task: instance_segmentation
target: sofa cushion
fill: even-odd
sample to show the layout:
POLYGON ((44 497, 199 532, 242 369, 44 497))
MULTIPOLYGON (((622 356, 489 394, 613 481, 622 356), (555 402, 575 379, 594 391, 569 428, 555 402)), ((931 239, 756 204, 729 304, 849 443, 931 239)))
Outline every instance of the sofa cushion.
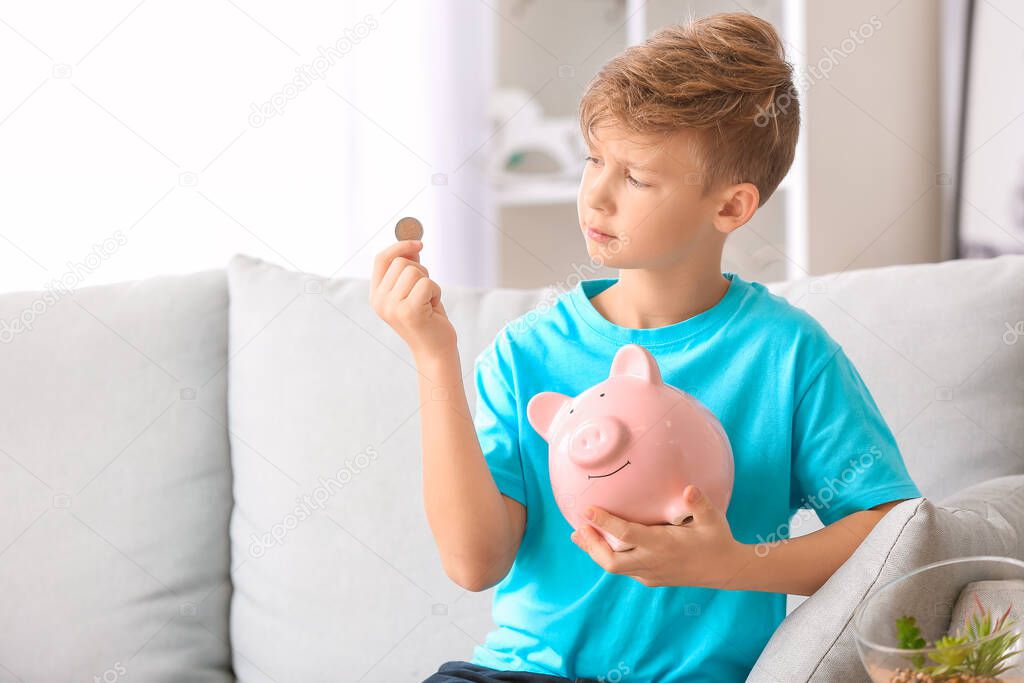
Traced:
POLYGON ((0 681, 130 680, 160 682, 232 680, 228 642, 230 471, 226 433, 227 287, 223 269, 66 291, 23 292, 0 295, 0 415, 0 585, 5 589, 0 617, 0 681))
POLYGON ((991 259, 967 259, 849 271, 767 285, 770 289, 811 313, 842 346, 859 370, 896 437, 909 471, 924 496, 938 501, 969 485, 996 477, 1024 472, 1024 374, 1024 255, 1006 255, 991 259))
MULTIPOLYGON (((926 564, 956 557, 984 555, 1024 558, 1024 475, 1010 475, 974 485, 936 504, 924 497, 907 500, 893 507, 879 522, 853 554, 821 588, 790 613, 766 646, 747 680, 753 683, 772 683, 776 681, 871 682, 860 661, 853 634, 852 618, 855 609, 872 591, 926 564)), ((918 615, 934 614, 934 596, 919 595, 920 608, 909 610, 918 615)))
MULTIPOLYGON (((234 595, 230 614, 235 673, 243 682, 360 680, 364 683, 424 680, 444 661, 466 659, 491 628, 490 593, 465 592, 445 575, 424 514, 416 373, 405 343, 369 308, 366 279, 330 279, 288 271, 259 259, 238 255, 229 262, 230 318, 229 412, 236 508, 231 523, 234 595)), ((507 321, 539 303, 535 291, 451 289, 444 291, 445 308, 458 330, 462 366, 471 393, 473 359, 507 321)))

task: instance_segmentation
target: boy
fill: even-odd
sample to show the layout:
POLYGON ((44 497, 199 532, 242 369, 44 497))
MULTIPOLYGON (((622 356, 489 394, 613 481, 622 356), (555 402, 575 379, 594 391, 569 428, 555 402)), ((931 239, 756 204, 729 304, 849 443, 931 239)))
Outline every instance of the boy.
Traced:
POLYGON ((770 24, 749 14, 728 12, 663 30, 607 63, 582 96, 579 121, 589 149, 578 195, 579 226, 592 259, 618 269, 619 278, 585 280, 547 308, 507 324, 474 364, 478 400, 475 423, 468 408, 453 328, 440 301, 441 291, 419 260, 420 242, 401 242, 381 252, 375 263, 370 303, 409 345, 421 377, 424 505, 447 575, 470 591, 497 586, 492 610, 497 627, 474 651, 472 662, 448 661, 427 681, 743 681, 785 613, 786 593, 810 595, 846 560, 888 508, 921 494, 907 472, 893 435, 847 354, 810 315, 737 274, 720 270, 723 244, 772 194, 792 163, 799 125, 798 105, 781 42, 770 24), (736 478, 728 510, 718 510, 691 485, 684 494, 695 513, 683 526, 635 524, 596 508, 590 524, 636 546, 617 553, 589 526, 574 533, 553 502, 547 467, 547 445, 526 420, 525 404, 540 390, 573 395, 607 377, 613 353, 625 343, 643 344, 656 357, 665 381, 694 395, 719 418, 732 444, 736 478), (800 508, 814 508, 826 528, 789 540, 789 518, 800 508))

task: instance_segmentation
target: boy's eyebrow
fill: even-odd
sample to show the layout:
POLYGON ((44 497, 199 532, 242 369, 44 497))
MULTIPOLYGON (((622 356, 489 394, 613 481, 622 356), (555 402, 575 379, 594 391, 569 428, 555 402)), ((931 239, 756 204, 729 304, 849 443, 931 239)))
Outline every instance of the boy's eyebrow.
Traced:
POLYGON ((627 160, 626 164, 628 167, 649 172, 653 174, 659 174, 659 172, 656 168, 638 163, 634 162, 628 162, 627 160))
MULTIPOLYGON (((656 175, 660 175, 660 172, 652 166, 637 162, 631 162, 627 160, 624 162, 619 162, 632 169, 642 170, 656 175)), ((590 146, 597 152, 599 149, 599 145, 593 142, 590 146)))
POLYGON ((629 168, 644 171, 656 175, 660 175, 660 172, 655 168, 651 166, 642 164, 638 162, 629 162, 628 160, 623 163, 629 168))

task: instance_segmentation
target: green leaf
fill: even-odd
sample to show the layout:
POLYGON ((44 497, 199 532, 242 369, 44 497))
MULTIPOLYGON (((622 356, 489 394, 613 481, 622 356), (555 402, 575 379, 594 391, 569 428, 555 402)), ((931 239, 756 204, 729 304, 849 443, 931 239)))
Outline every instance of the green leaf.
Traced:
POLYGON ((928 655, 935 661, 949 671, 955 671, 966 660, 973 650, 972 646, 968 644, 968 638, 964 636, 955 637, 945 636, 935 642, 936 650, 928 655))
MULTIPOLYGON (((920 630, 916 623, 916 619, 912 616, 905 616, 896 619, 897 635, 900 649, 920 649, 926 646, 926 641, 921 637, 920 630)), ((924 655, 918 654, 910 657, 910 661, 918 671, 924 666, 925 660, 924 655)))

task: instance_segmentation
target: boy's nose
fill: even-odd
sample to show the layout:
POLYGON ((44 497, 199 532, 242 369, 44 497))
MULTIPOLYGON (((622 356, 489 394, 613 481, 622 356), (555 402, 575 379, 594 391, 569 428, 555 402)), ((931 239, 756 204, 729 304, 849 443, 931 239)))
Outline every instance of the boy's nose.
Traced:
POLYGON ((568 453, 571 460, 577 465, 588 470, 599 469, 614 461, 620 452, 627 433, 625 426, 616 417, 602 416, 585 420, 575 429, 570 438, 568 453))

